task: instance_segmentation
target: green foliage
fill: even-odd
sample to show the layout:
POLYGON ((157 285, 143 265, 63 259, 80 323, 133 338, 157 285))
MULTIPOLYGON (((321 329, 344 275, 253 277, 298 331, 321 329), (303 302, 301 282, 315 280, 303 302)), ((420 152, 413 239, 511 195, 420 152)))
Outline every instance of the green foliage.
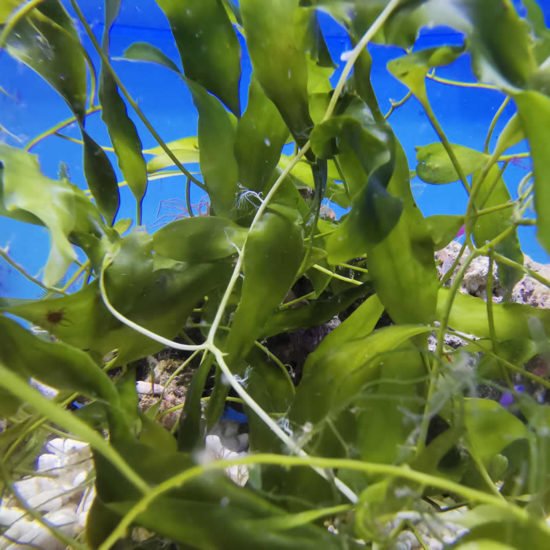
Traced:
MULTIPOLYGON (((48 229, 51 246, 42 281, 34 280, 47 292, 40 300, 0 299, 0 450, 4 482, 22 475, 19 466, 37 455, 48 433, 63 431, 90 443, 94 454, 96 495, 84 533, 74 548, 156 548, 168 540, 183 548, 355 548, 365 544, 391 548, 403 528, 400 513, 444 515, 439 501, 469 509, 459 520, 470 532, 454 544, 458 548, 542 548, 550 546, 550 530, 544 518, 550 513, 549 407, 514 388, 515 379, 549 389, 548 372, 535 374, 525 367, 530 358, 548 359, 549 311, 509 302, 513 286, 526 271, 517 233, 518 226, 536 223, 540 243, 550 253, 550 88, 548 81, 549 32, 536 1, 524 0, 528 17, 521 18, 509 0, 348 1, 156 0, 168 19, 183 69, 151 43, 135 42, 125 51, 125 59, 155 63, 180 75, 198 111, 198 133, 166 144, 149 123, 110 64, 109 35, 121 3, 107 0, 102 45, 72 3, 101 61, 95 68, 60 0, 26 3, 11 0, 0 5, 0 46, 40 75, 68 104, 82 133, 84 171, 90 196, 62 176, 55 181, 42 174, 38 159, 26 150, 0 145, 0 215, 48 229), (415 203, 406 155, 391 126, 391 112, 383 117, 370 80, 372 59, 365 47, 368 41, 410 48, 423 25, 445 24, 466 34, 465 44, 411 51, 389 62, 388 69, 420 103, 439 140, 417 148, 416 175, 431 185, 461 183, 468 202, 463 214, 424 217, 415 203), (484 151, 449 141, 433 110, 425 83, 439 67, 450 65, 467 52, 479 83, 496 87, 507 99, 488 130, 484 151), (174 432, 165 429, 157 406, 141 412, 134 385, 136 362, 169 346, 186 354, 186 364, 200 357, 174 432), (466 243, 463 266, 484 255, 496 264, 505 295, 502 304, 459 293, 464 266, 449 287, 450 272, 439 279, 433 255, 451 241, 463 225, 466 243), (251 456, 205 464, 200 460, 207 430, 220 418, 230 387, 238 394, 249 420, 251 456), (151 235, 141 225, 141 201, 152 181, 174 173, 169 167, 185 174, 188 217, 170 222, 151 235), (88 105, 93 106, 97 68, 102 116, 123 176, 137 202, 135 220, 118 220, 119 182, 105 153, 83 127, 88 105), (342 24, 355 47, 336 86, 329 84, 333 66, 317 17, 321 9, 342 24), (513 194, 506 169, 512 157, 503 153, 526 139, 534 168, 513 194), (299 337, 307 357, 293 374, 283 360, 287 341, 299 337), (144 152, 139 134, 127 111, 133 108, 160 144, 144 152), (484 384, 515 396, 512 409, 477 394, 484 384), (192 185, 208 193, 209 215, 196 215, 189 197, 192 185), (250 477, 244 488, 232 483, 220 469, 248 464, 250 477), (254 68, 250 82, 241 83, 240 32, 254 68), (61 392, 50 402, 28 384, 30 377, 61 392), (497 137, 492 134, 510 98, 516 110, 497 137), (324 215, 324 198, 349 211, 339 220, 324 215), (155 537, 142 545, 130 537, 132 527, 145 527, 155 537), (75 265, 85 282, 56 288, 75 265), (445 339, 459 331, 469 343, 456 351, 445 339), (214 388, 204 413, 204 394, 211 368, 215 368, 214 388), (87 401, 77 414, 66 409, 77 394, 87 401), (240 86, 248 86, 248 104, 241 113, 240 86), (337 316, 341 323, 326 336, 323 326, 337 316), (296 153, 281 154, 290 136, 296 153), (524 217, 533 200, 537 221, 524 217), (199 164, 199 177, 188 168, 199 164)), ((492 268, 487 276, 487 288, 493 288, 492 268)))
POLYGON ((240 49, 237 37, 223 5, 220 0, 195 0, 186 2, 185 8, 176 0, 157 0, 157 3, 167 16, 179 51, 185 75, 190 80, 199 84, 216 96, 237 116, 240 114, 239 85, 241 71, 240 60, 240 49))
MULTIPOLYGON (((147 182, 145 161, 142 154, 142 145, 135 126, 127 114, 126 105, 121 97, 115 80, 108 64, 103 61, 101 69, 99 93, 99 99, 102 106, 102 117, 107 127, 123 175, 138 202, 138 218, 137 223, 141 224, 141 202, 147 186, 147 182)), ((111 26, 116 19, 120 8, 120 0, 113 0, 105 2, 105 25, 103 37, 103 50, 106 56, 109 56, 111 26)))

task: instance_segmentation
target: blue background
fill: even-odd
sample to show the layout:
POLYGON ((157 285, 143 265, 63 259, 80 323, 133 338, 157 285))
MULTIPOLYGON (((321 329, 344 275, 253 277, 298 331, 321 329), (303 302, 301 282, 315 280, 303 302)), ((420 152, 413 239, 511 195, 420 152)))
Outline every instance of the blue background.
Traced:
MULTIPOLYGON (((72 114, 64 102, 37 74, 0 51, 0 84, 10 95, 0 94, 0 141, 19 147, 72 114)), ((187 88, 176 74, 160 66, 115 59, 113 65, 133 97, 165 141, 196 135, 197 115, 187 88)), ((482 149, 489 123, 504 97, 498 91, 459 88, 428 81, 428 95, 437 116, 451 142, 482 149)), ((165 17, 153 0, 140 0, 133 2, 122 2, 121 12, 111 32, 111 54, 116 59, 132 42, 151 42, 179 64, 179 57, 165 17)), ((30 226, 0 217, 0 246, 9 248, 10 255, 34 275, 38 275, 48 256, 49 238, 45 228, 30 226)), ((415 168, 415 147, 439 141, 418 102, 413 98, 393 113, 390 121, 407 154, 411 169, 415 168)), ((80 146, 54 136, 38 144, 32 152, 38 155, 44 174, 56 179, 61 161, 68 166, 72 183, 85 187, 80 146)), ((443 214, 462 214, 465 210, 467 197, 460 183, 438 186, 429 186, 415 178, 412 183, 415 196, 424 215, 443 214)), ((184 178, 175 177, 150 182, 143 206, 143 224, 153 231, 174 212, 165 200, 184 200, 184 178)), ((370 45, 369 49, 373 57, 372 82, 383 112, 390 109, 390 99, 400 100, 408 91, 386 71, 386 62, 403 54, 401 49, 370 45)), ((0 294, 9 297, 37 297, 41 290, 0 259, 0 294)), ((343 65, 339 56, 351 47, 345 31, 327 16, 321 13, 321 22, 332 57, 338 67, 333 78, 335 82, 343 65)), ((437 28, 422 32, 415 49, 441 44, 462 44, 462 37, 451 29, 437 28)), ((98 38, 103 33, 103 2, 99 0, 80 0, 79 5, 98 38)), ((524 251, 538 261, 548 264, 549 258, 536 241, 534 228, 520 228, 520 237, 524 251)), ((468 56, 463 56, 451 66, 438 69, 437 76, 473 82, 468 56)), ((86 124, 88 130, 101 145, 110 145, 106 130, 98 113, 89 116, 86 124)), ((519 180, 529 171, 529 160, 524 160, 520 166, 510 166, 504 175, 514 198, 519 180)), ((127 188, 122 188, 119 219, 134 216, 135 201, 127 188)), ((250 72, 250 62, 243 47, 243 75, 241 83, 241 99, 245 106, 250 72)), ((129 113, 136 124, 145 149, 158 146, 131 109, 129 113)), ((496 129, 496 136, 513 112, 514 106, 509 104, 496 129)), ((94 61, 99 61, 82 28, 77 24, 81 36, 94 61)), ((550 19, 550 1, 540 0, 548 23, 550 19)), ((74 125, 62 132, 79 139, 78 129, 74 125)), ((205 193, 195 188, 192 198, 197 203, 205 193)), ((527 152, 527 145, 523 142, 510 152, 527 152)), ((76 19, 68 0, 62 0, 71 16, 76 19)), ((118 170, 116 159, 111 155, 113 166, 118 170)))

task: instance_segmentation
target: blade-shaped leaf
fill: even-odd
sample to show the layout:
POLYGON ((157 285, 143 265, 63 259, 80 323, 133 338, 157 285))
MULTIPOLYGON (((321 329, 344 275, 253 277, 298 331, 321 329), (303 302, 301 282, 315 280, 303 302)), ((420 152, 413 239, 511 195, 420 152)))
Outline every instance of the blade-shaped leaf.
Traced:
POLYGON ((541 245, 550 253, 550 143, 548 139, 547 132, 550 122, 550 98, 536 91, 524 91, 514 96, 518 109, 518 114, 529 144, 533 161, 535 197, 535 209, 537 213, 537 236, 541 245))
POLYGON ((395 225, 400 215, 402 206, 401 201, 388 193, 387 188, 393 172, 393 162, 394 136, 386 125, 375 122, 372 113, 362 101, 354 100, 343 115, 332 118, 316 126, 311 136, 312 148, 316 155, 322 158, 328 158, 337 154, 353 198, 351 211, 342 223, 327 239, 328 262, 338 263, 365 254, 368 244, 381 241, 395 225))
POLYGON ((367 337, 374 329, 384 310, 383 306, 375 293, 362 303, 349 317, 326 336, 313 355, 321 355, 324 353, 330 353, 330 349, 335 349, 344 344, 351 341, 367 337))
MULTIPOLYGON (((490 241, 504 231, 514 226, 514 214, 513 209, 509 208, 480 216, 475 222, 473 228, 473 235, 476 243, 479 247, 490 241)), ((493 166, 489 171, 486 178, 477 192, 474 203, 478 209, 487 208, 507 204, 511 199, 510 194, 502 177, 498 166, 493 166)), ((495 248, 498 253, 522 265, 524 260, 516 229, 513 232, 499 242, 495 248)), ((517 282, 523 278, 523 272, 519 269, 514 268, 502 263, 498 263, 499 282, 509 295, 517 282)), ((472 186, 476 186, 480 175, 473 175, 472 186)))
POLYGON ((366 461, 390 464, 402 461, 406 455, 404 448, 412 433, 417 427, 411 419, 420 417, 424 408, 422 378, 426 376, 426 367, 420 353, 413 349, 406 349, 385 355, 380 369, 379 382, 372 387, 365 396, 355 402, 360 411, 358 415, 358 436, 357 441, 362 459, 366 461))
POLYGON ((192 93, 194 103, 199 113, 198 130, 198 140, 201 169, 215 215, 227 216, 231 210, 236 196, 238 179, 238 166, 233 152, 235 140, 235 119, 216 98, 209 94, 200 84, 187 80, 188 85, 192 93))
POLYGON ((36 156, 21 150, 0 144, 0 214, 25 222, 42 224, 48 228, 51 240, 51 248, 44 274, 45 284, 52 285, 59 281, 68 267, 77 258, 70 241, 76 233, 86 236, 88 246, 82 244, 89 254, 94 247, 94 236, 100 237, 107 231, 96 208, 80 189, 65 180, 52 180, 42 175, 36 156))
MULTIPOLYGON (((472 57, 472 65, 477 78, 483 82, 494 84, 503 89, 524 87, 535 67, 530 29, 526 21, 518 15, 514 5, 510 0, 456 0, 445 2, 438 0, 420 0, 418 1, 404 1, 392 15, 376 38, 387 44, 392 44, 407 48, 413 44, 421 28, 442 25, 449 26, 467 35, 466 46, 472 57)), ((359 37, 368 27, 369 18, 361 26, 358 33, 359 37)), ((355 18, 354 23, 361 22, 361 18, 355 18)), ((363 5, 362 10, 373 9, 363 5)), ((354 2, 364 4, 360 0, 354 2)))
POLYGON ((153 243, 151 235, 138 226, 128 235, 117 241, 110 252, 112 260, 105 273, 105 284, 110 300, 121 313, 126 314, 136 308, 136 303, 143 299, 142 292, 153 278, 154 264, 152 250, 153 243))
POLYGON ((368 50, 369 49, 364 49, 359 56, 354 66, 353 81, 356 91, 369 107, 374 117, 378 121, 382 121, 383 117, 379 107, 378 103, 371 81, 371 74, 372 58, 368 50))
POLYGON ((86 70, 84 57, 77 33, 70 17, 58 0, 45 0, 18 22, 7 38, 7 50, 9 54, 27 65, 45 79, 63 98, 71 108, 79 120, 83 120, 85 109, 86 93, 86 70), (62 28, 62 32, 58 31, 58 26, 62 28))
POLYGON ((338 294, 324 298, 319 298, 304 306, 280 311, 275 311, 266 322, 262 332, 262 337, 269 337, 284 332, 301 328, 307 328, 320 325, 329 321, 336 315, 370 292, 371 290, 370 285, 354 286, 354 287, 338 294))
MULTIPOLYGON (((363 34, 367 31, 387 3, 385 0, 375 0, 368 2, 364 2, 361 0, 353 0, 345 2, 326 0, 312 0, 310 3, 323 10, 328 11, 331 15, 348 29, 352 37, 355 41, 359 40, 363 34)), ((381 31, 376 38, 381 39, 384 37, 381 31)))
POLYGON ((275 210, 270 210, 262 217, 249 234, 245 245, 244 258, 244 279, 241 297, 226 344, 226 349, 230 357, 229 361, 242 357, 247 353, 256 337, 262 332, 264 326, 272 311, 281 304, 294 282, 303 257, 303 240, 301 227, 296 224, 292 215, 287 214, 283 206, 275 210))
MULTIPOLYGON (((78 348, 90 350, 101 358, 116 350, 118 365, 155 353, 162 349, 162 345, 147 338, 117 321, 104 306, 99 293, 97 282, 93 282, 82 290, 65 297, 46 300, 23 300, 7 305, 3 309, 30 321, 47 330, 61 340, 78 348)), ((212 290, 227 282, 231 266, 222 264, 204 264, 190 265, 182 263, 168 268, 155 270, 145 286, 139 289, 127 288, 126 298, 134 304, 126 313, 133 321, 164 337, 172 338, 180 331, 193 307, 212 290)), ((124 307, 124 285, 117 294, 117 306, 124 307)))
POLYGON ((440 250, 449 244, 452 240, 456 238, 461 228, 464 224, 464 216, 444 215, 434 215, 426 218, 425 222, 434 244, 434 250, 440 250))
POLYGON ((468 436, 469 448, 487 465, 492 458, 517 439, 528 437, 528 431, 523 422, 495 401, 476 398, 466 398, 464 404, 464 423, 468 436), (495 425, 499 426, 498 430, 494 429, 495 425))
MULTIPOLYGON (((239 487, 221 472, 210 472, 199 477, 189 480, 179 488, 159 497, 136 518, 136 523, 183 544, 199 548, 231 548, 281 550, 326 548, 332 550, 340 547, 336 538, 323 527, 309 524, 284 528, 284 522, 274 523, 272 527, 264 521, 272 518, 283 519, 285 511, 250 489, 239 487)), ((165 451, 160 454, 156 448, 134 443, 116 447, 122 455, 141 477, 155 486, 195 465, 189 455, 165 451)), ((117 471, 100 456, 96 454, 98 501, 120 518, 135 504, 139 496, 117 471)), ((91 520, 86 528, 101 533, 102 529, 91 520)), ((98 522, 104 519, 92 515, 98 522)), ((95 540, 96 546, 102 541, 95 540)), ((351 548, 360 548, 357 544, 351 548)))
POLYGON ((342 342, 337 348, 331 347, 325 350, 318 350, 309 356, 304 367, 303 377, 297 389, 296 396, 289 414, 291 420, 301 426, 307 421, 315 423, 320 421, 328 414, 333 414, 347 405, 362 389, 363 384, 377 377, 380 362, 384 360, 382 355, 394 349, 413 337, 430 331, 426 326, 410 325, 401 325, 382 328, 365 337, 342 342))
POLYGON ((292 133, 298 144, 303 145, 307 139, 313 125, 308 108, 307 82, 308 76, 307 69, 306 54, 303 48, 304 30, 298 23, 300 13, 299 0, 281 0, 270 4, 270 10, 265 10, 265 3, 260 0, 242 0, 240 4, 247 43, 254 71, 267 96, 276 106, 292 133))
POLYGON ((509 148, 512 147, 525 139, 525 135, 518 113, 515 113, 509 120, 504 128, 499 135, 495 147, 495 154, 500 156, 505 151, 509 148))
POLYGON ((48 82, 65 100, 75 115, 80 127, 84 144, 84 168, 87 182, 100 210, 110 225, 114 221, 119 205, 119 192, 115 173, 104 151, 84 130, 84 119, 86 95, 86 73, 84 52, 72 20, 58 0, 44 0, 15 26, 7 41, 7 48, 10 55, 26 64, 48 82))
POLYGON ((398 222, 385 239, 369 247, 367 253, 369 274, 379 297, 389 314, 396 323, 430 323, 434 320, 437 300, 438 278, 434 260, 432 238, 428 227, 413 198, 410 185, 407 161, 402 147, 397 142, 396 151, 395 168, 388 186, 388 191, 403 202, 403 210, 398 222))
POLYGON ((180 54, 185 75, 189 79, 198 83, 220 99, 236 116, 240 116, 239 83, 241 74, 240 61, 240 46, 234 29, 220 0, 186 0, 184 5, 178 0, 156 0, 158 5, 166 14, 180 54))
POLYGON ((265 94, 258 82, 253 76, 250 86, 247 109, 239 121, 237 127, 235 142, 235 154, 239 167, 239 181, 245 188, 260 192, 265 188, 273 174, 281 154, 281 150, 288 136, 288 130, 279 112, 265 94))
POLYGON ((207 379, 213 364, 214 356, 210 354, 203 358, 199 367, 195 373, 189 387, 186 392, 183 413, 180 417, 177 433, 177 447, 179 451, 193 452, 201 448, 204 442, 205 430, 203 419, 203 414, 202 399, 207 379))
POLYGON ((2 332, 2 345, 0 351, 0 359, 7 367, 23 376, 32 377, 57 389, 77 391, 91 397, 101 397, 106 400, 114 402, 118 401, 116 389, 107 374, 97 365, 90 358, 87 354, 62 342, 52 342, 44 341, 22 327, 14 321, 4 316, 0 316, 0 325, 2 332))
POLYGON ((119 193, 117 179, 111 164, 105 152, 88 134, 83 128, 82 133, 84 145, 84 169, 87 182, 91 192, 97 203, 98 207, 110 225, 112 225, 118 211, 119 205, 119 193))
POLYGON ((408 54, 390 61, 387 66, 389 72, 410 89, 423 105, 429 104, 426 91, 425 80, 430 68, 448 65, 457 59, 463 51, 463 47, 457 47, 443 46, 441 47, 431 48, 408 54))
POLYGON ((480 2, 473 0, 461 0, 460 6, 471 25, 468 48, 472 54, 472 65, 477 77, 481 81, 495 84, 505 89, 521 87, 525 86, 535 67, 529 26, 526 21, 519 16, 514 6, 510 0, 491 0, 480 2))
MULTIPOLYGON (((267 361, 260 350, 253 349, 247 358, 253 366, 247 373, 247 391, 258 404, 270 415, 277 415, 284 414, 288 409, 294 397, 295 389, 288 373, 272 362, 267 361)), ((281 452, 281 442, 253 411, 246 409, 249 428, 249 444, 252 452, 281 452)))
POLYGON ((550 31, 546 25, 542 8, 535 0, 523 0, 523 4, 527 11, 527 19, 531 25, 535 35, 535 44, 533 48, 533 53, 538 64, 543 63, 550 55, 550 31))
MULTIPOLYGON (((199 163, 199 157, 198 140, 195 136, 181 139, 166 144, 182 164, 193 163, 199 163)), ((174 165, 174 162, 160 146, 155 148, 147 150, 143 153, 155 155, 147 164, 147 171, 151 173, 174 165)))
MULTIPOLYGON (((427 183, 436 184, 444 184, 454 182, 460 179, 442 143, 433 143, 426 146, 416 148, 416 158, 418 163, 416 169, 416 173, 418 177, 427 183)), ((452 149, 465 175, 468 176, 483 167, 483 166, 491 156, 467 147, 453 144, 452 149)))
MULTIPOLYGON (((101 115, 107 127, 123 175, 139 205, 147 188, 147 180, 145 162, 142 153, 142 144, 133 121, 128 116, 126 106, 118 91, 118 87, 109 68, 106 63, 102 62, 99 91, 99 97, 102 108, 101 115)), ((102 48, 105 54, 109 57, 111 27, 118 16, 121 0, 105 0, 105 23, 102 48)))
POLYGON ((519 520, 516 516, 511 514, 506 508, 488 505, 480 505, 471 510, 466 511, 464 515, 457 519, 457 524, 462 525, 469 531, 460 538, 457 550, 477 550, 482 548, 489 550, 511 550, 519 548, 543 548, 550 544, 550 535, 541 522, 519 520))
POLYGON ((327 251, 329 263, 336 264, 347 261, 352 258, 365 255, 370 245, 384 240, 395 227, 402 213, 402 202, 386 190, 392 177, 393 163, 388 163, 377 170, 369 177, 363 190, 354 197, 351 210, 339 227, 327 237, 327 251))
POLYGON ((208 262, 222 259, 237 253, 242 247, 246 238, 247 230, 226 219, 213 216, 187 218, 175 221, 163 227, 153 235, 154 248, 157 253, 177 260, 189 262, 208 262))
MULTIPOLYGON (((541 321, 547 334, 550 334, 550 314, 548 310, 538 309, 527 305, 510 303, 494 303, 493 310, 495 333, 497 341, 503 341, 518 338, 528 338, 532 336, 529 325, 529 317, 535 317, 541 321)), ((454 298, 449 320, 449 326, 456 330, 475 335, 482 338, 491 338, 487 316, 487 307, 484 299, 458 293, 454 298)), ((448 288, 440 288, 438 295, 438 302, 437 307, 438 319, 442 318, 450 292, 448 288)))
POLYGON ((123 54, 123 59, 131 61, 141 61, 155 63, 164 66, 181 75, 181 72, 177 65, 165 54, 161 50, 149 43, 145 42, 135 42, 126 49, 123 54))
POLYGON ((4 25, 9 18, 16 9, 26 1, 24 0, 5 0, 0 6, 0 25, 4 25))

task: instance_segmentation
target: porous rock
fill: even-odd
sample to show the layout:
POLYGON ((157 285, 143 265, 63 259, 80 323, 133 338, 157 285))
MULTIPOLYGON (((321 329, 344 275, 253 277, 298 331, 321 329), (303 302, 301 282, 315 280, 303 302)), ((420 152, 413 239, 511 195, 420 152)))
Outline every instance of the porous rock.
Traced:
MULTIPOLYGON (((550 308, 550 289, 530 275, 526 275, 514 286, 511 297, 511 301, 540 308, 550 308)), ((460 289, 462 293, 484 298, 486 297, 487 276, 490 260, 486 257, 478 257, 473 260, 464 275, 460 289)), ((449 245, 435 253, 438 273, 440 278, 451 269, 463 245, 456 241, 452 241, 449 245)), ((524 264, 526 268, 550 281, 550 265, 541 264, 532 260, 529 256, 525 256, 524 264)), ((499 282, 497 269, 494 276, 493 291, 493 301, 500 302, 505 292, 499 282)), ((470 250, 466 248, 451 277, 447 284, 452 284, 458 271, 463 266, 470 250)))

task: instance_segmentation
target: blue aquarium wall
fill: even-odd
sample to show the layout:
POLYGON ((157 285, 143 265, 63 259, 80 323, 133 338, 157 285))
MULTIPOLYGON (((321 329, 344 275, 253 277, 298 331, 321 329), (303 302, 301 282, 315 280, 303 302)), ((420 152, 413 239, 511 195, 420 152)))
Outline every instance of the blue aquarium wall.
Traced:
MULTIPOLYGON (((122 2, 121 13, 111 31, 111 52, 115 69, 133 97, 165 141, 197 135, 197 115, 185 84, 176 74, 159 65, 131 62, 120 58, 131 43, 147 41, 155 45, 176 62, 179 58, 166 18, 153 0, 140 0, 136 2, 122 2)), ((0 51, 0 141, 13 146, 23 146, 38 135, 72 116, 65 102, 33 71, 9 57, 6 51, 0 51)), ((428 81, 428 94, 436 115, 451 142, 482 149, 489 125, 503 98, 501 93, 492 89, 466 88, 428 81)), ((8 248, 10 256, 34 275, 38 275, 48 256, 49 239, 46 229, 0 218, 0 246, 8 248)), ((182 213, 186 181, 181 176, 151 181, 143 205, 143 224, 151 231, 182 213)), ((415 147, 439 141, 418 101, 413 98, 392 113, 391 123, 406 152, 411 170, 415 168, 415 147)), ((80 144, 52 135, 31 149, 38 156, 44 174, 56 178, 62 162, 66 166, 72 182, 85 188, 80 144)), ((424 215, 464 213, 467 197, 460 183, 439 186, 427 185, 415 177, 412 182, 413 192, 424 215)), ((386 71, 386 62, 403 54, 401 49, 370 45, 369 49, 373 58, 372 81, 383 112, 389 111, 392 100, 401 100, 407 90, 386 71)), ((0 291, 6 297, 36 297, 41 290, 0 258, 0 291)), ((337 79, 343 64, 341 57, 350 47, 346 33, 327 15, 321 14, 320 19, 333 60, 337 67, 333 79, 337 79)), ((442 44, 462 44, 462 36, 448 27, 424 30, 414 48, 419 49, 442 44)), ((451 66, 438 69, 437 76, 447 79, 474 82, 469 57, 464 55, 451 66)), ((103 33, 103 2, 99 0, 80 0, 79 4, 97 37, 103 33)), ((549 258, 536 241, 534 227, 524 227, 519 229, 523 250, 537 261, 547 263, 549 258)), ((509 166, 504 177, 514 198, 519 180, 530 170, 530 161, 523 159, 509 166)), ((89 133, 103 146, 111 144, 98 112, 89 116, 86 123, 89 133)), ((133 216, 136 202, 127 187, 121 190, 121 206, 118 219, 133 216)), ((156 147, 157 143, 134 113, 128 110, 140 133, 144 149, 156 147)), ((251 69, 243 44, 243 73, 241 85, 241 101, 245 105, 251 69)), ((509 103, 496 128, 496 136, 514 111, 514 106, 509 103)), ((80 139, 74 123, 61 131, 67 138, 80 139)), ((95 63, 99 66, 97 55, 81 30, 81 37, 95 63)), ((196 204, 203 199, 204 192, 195 187, 191 201, 196 204)), ((550 18, 550 3, 540 0, 548 22, 550 18)), ((520 143, 511 152, 527 152, 527 143, 520 143)), ((75 17, 68 0, 63 0, 69 13, 75 17)), ((110 153, 113 166, 118 170, 116 158, 110 153)))

